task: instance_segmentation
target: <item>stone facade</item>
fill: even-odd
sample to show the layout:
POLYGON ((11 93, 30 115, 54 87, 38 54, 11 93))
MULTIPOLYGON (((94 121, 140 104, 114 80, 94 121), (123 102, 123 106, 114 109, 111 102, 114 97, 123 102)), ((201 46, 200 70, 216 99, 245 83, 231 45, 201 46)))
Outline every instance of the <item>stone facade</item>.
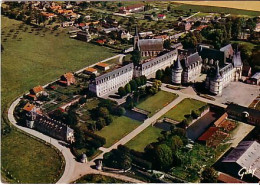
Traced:
POLYGON ((89 84, 89 90, 94 93, 99 97, 103 96, 111 92, 112 91, 116 90, 120 87, 126 85, 133 77, 133 72, 134 68, 133 63, 131 63, 124 66, 113 70, 114 71, 108 72, 95 78, 95 80, 89 84))
POLYGON ((179 50, 178 60, 176 61, 174 66, 172 70, 172 82, 175 84, 184 84, 192 82, 201 74, 202 63, 202 59, 201 58, 198 54, 198 52, 194 53, 189 55, 186 50, 179 50), (185 53, 182 52, 184 51, 185 53))

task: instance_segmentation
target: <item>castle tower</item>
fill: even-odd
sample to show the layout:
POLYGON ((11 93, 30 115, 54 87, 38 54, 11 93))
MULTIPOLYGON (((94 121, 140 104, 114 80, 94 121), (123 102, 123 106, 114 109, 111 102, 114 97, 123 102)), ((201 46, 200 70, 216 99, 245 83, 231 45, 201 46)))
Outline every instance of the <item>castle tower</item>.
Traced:
POLYGON ((26 114, 26 125, 27 127, 32 129, 33 127, 34 129, 34 124, 36 119, 37 113, 36 112, 32 110, 33 111, 31 111, 27 113, 26 114))
POLYGON ((210 92, 218 96, 221 96, 222 95, 223 83, 223 79, 221 75, 220 76, 219 67, 219 61, 216 61, 216 71, 215 76, 211 79, 210 86, 210 92))
POLYGON ((86 154, 83 154, 81 158, 81 162, 83 163, 87 163, 88 162, 86 154))
POLYGON ((172 83, 177 84, 181 84, 182 80, 182 75, 183 69, 181 65, 179 57, 178 56, 176 63, 175 61, 174 66, 172 70, 172 83))
POLYGON ((135 28, 135 34, 134 39, 133 48, 134 50, 138 48, 139 35, 138 32, 137 25, 135 28))

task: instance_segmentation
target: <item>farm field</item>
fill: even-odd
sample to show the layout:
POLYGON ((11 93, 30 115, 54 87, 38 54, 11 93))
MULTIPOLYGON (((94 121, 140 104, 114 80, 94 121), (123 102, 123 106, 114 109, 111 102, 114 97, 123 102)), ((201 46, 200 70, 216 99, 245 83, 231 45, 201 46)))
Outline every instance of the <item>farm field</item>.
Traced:
POLYGON ((169 111, 161 117, 167 117, 174 120, 181 122, 184 118, 185 120, 185 115, 190 114, 192 110, 196 110, 205 105, 206 105, 206 103, 196 100, 188 98, 187 98, 183 100, 169 111))
POLYGON ((142 101, 136 107, 147 111, 150 112, 150 116, 151 116, 157 112, 165 106, 171 102, 179 96, 177 95, 169 92, 163 91, 159 91, 158 93, 153 96, 151 96, 142 101))
POLYGON ((141 152, 143 152, 145 147, 149 144, 153 142, 156 142, 158 137, 161 135, 161 129, 154 127, 150 126, 147 128, 139 134, 125 145, 131 149, 141 152))
POLYGON ((106 144, 103 146, 105 147, 109 147, 113 145, 114 143, 118 141, 123 137, 129 133, 141 124, 140 122, 136 121, 124 116, 120 116, 122 117, 113 117, 113 121, 110 125, 105 127, 99 131, 95 132, 95 134, 96 134, 105 138, 106 138, 106 144))
MULTIPOLYGON (((2 81, 2 103, 1 107, 3 111, 4 120, 2 116, 2 127, 6 126, 6 111, 11 102, 17 97, 37 85, 42 85, 56 79, 65 72, 74 71, 103 59, 115 55, 114 51, 106 48, 75 40, 69 38, 65 30, 52 32, 48 30, 35 31, 35 29, 27 25, 19 28, 23 23, 1 16, 2 36, 2 45, 4 49, 2 53, 2 73, 1 77, 2 81)), ((3 136, 1 145, 2 149, 2 166, 12 173, 16 178, 25 183, 54 183, 58 171, 57 166, 60 162, 59 157, 53 157, 55 150, 25 135, 18 132, 13 129, 11 133, 3 136), (37 158, 33 159, 29 156, 33 153, 37 158), (18 154, 19 160, 16 159, 14 164, 14 159, 18 154), (53 160, 51 162, 45 159, 45 157, 53 160), (31 176, 28 172, 28 168, 31 172, 31 176), (36 147, 31 146, 32 142, 36 147), (49 151, 46 155, 44 151, 49 151), (21 142, 28 143, 23 145, 21 142), (39 147, 43 149, 38 150, 39 147), (37 157, 44 155, 44 157, 37 157), (20 175, 18 178, 18 171, 20 175), (38 176, 35 174, 42 174, 38 176)), ((7 182, 9 177, 6 177, 7 182)))
MULTIPOLYGON (((185 4, 194 5, 198 5, 202 7, 203 6, 209 6, 220 7, 229 8, 245 10, 258 11, 260 15, 260 2, 258 1, 212 1, 183 1, 180 3, 185 4)), ((245 12, 246 11, 241 11, 241 14, 245 12)), ((223 12, 225 9, 222 8, 223 12)), ((231 11, 230 13, 232 13, 231 11)), ((178 2, 179 4, 179 1, 178 2)))

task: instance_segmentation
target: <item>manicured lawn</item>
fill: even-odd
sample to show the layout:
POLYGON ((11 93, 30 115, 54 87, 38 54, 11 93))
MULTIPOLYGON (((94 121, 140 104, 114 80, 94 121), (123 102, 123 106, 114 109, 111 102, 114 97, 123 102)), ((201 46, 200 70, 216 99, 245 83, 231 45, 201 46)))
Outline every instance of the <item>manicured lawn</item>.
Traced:
POLYGON ((184 118, 185 120, 185 115, 190 114, 192 110, 196 110, 205 105, 206 105, 206 103, 196 100, 187 98, 183 100, 169 111, 165 114, 164 113, 163 117, 167 117, 174 120, 181 122, 184 118))
POLYGON ((86 175, 74 182, 75 183, 79 184, 98 183, 108 184, 113 183, 125 183, 125 182, 118 179, 117 179, 110 177, 101 175, 93 174, 88 174, 90 175, 86 175))
POLYGON ((143 152, 145 147, 149 144, 153 142, 156 142, 158 137, 161 135, 161 129, 154 127, 150 126, 147 128, 139 134, 126 144, 126 146, 134 150, 141 152, 143 152))
POLYGON ((157 112, 165 106, 171 102, 179 96, 177 95, 169 92, 163 91, 159 91, 158 93, 153 96, 151 96, 147 98, 143 101, 137 105, 137 109, 138 108, 151 112, 150 115, 151 116, 157 112))
MULTIPOLYGON (((10 182, 17 183, 18 179, 20 183, 39 183, 43 184, 48 183, 56 183, 60 176, 63 172, 63 166, 62 168, 61 158, 57 152, 51 147, 47 146, 43 143, 29 137, 17 131, 13 130, 8 135, 1 137, 5 140, 2 140, 2 149, 1 153, 2 163, 2 167, 11 174, 15 179, 8 178, 10 182)), ((6 176, 7 172, 3 174, 6 176)))
MULTIPOLYGON (((69 71, 75 71, 86 66, 94 63, 111 56, 115 55, 112 50, 106 48, 75 40, 69 38, 66 30, 60 31, 54 31, 54 33, 46 29, 46 32, 40 31, 35 31, 35 28, 25 25, 19 31, 18 29, 22 22, 14 20, 1 16, 2 45, 4 49, 2 53, 1 62, 2 71, 1 78, 2 83, 1 92, 2 98, 1 105, 3 116, 7 116, 6 111, 11 102, 18 96, 26 92, 31 88, 37 85, 43 85, 53 80, 57 79, 61 75, 69 71), (29 32, 33 29, 32 33, 29 32)), ((12 175, 24 183, 53 183, 57 180, 55 176, 58 173, 57 166, 60 162, 59 157, 53 157, 56 152, 51 148, 46 146, 40 142, 17 132, 13 129, 11 134, 2 137, 1 148, 2 146, 2 166, 12 173, 12 175), (26 144, 21 144, 22 141, 26 144)), ((2 128, 7 124, 2 118, 2 128)))
POLYGON ((97 134, 105 138, 106 138, 106 144, 103 146, 105 147, 109 147, 113 145, 114 143, 118 141, 123 137, 129 133, 141 124, 140 122, 136 121, 124 116, 120 116, 122 117, 113 117, 113 121, 110 125, 105 127, 101 130, 96 132, 96 134, 97 134))

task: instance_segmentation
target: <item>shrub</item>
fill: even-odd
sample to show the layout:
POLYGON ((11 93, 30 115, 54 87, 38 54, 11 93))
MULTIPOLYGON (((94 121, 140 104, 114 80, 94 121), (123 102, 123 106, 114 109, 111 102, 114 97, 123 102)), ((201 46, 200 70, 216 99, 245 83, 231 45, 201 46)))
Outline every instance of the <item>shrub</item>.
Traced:
POLYGON ((136 156, 131 156, 132 160, 132 163, 136 165, 144 168, 148 170, 152 169, 152 163, 141 158, 135 157, 136 156))
POLYGON ((102 146, 105 144, 106 144, 106 139, 98 135, 88 131, 85 131, 85 134, 90 137, 94 139, 99 140, 102 146))

